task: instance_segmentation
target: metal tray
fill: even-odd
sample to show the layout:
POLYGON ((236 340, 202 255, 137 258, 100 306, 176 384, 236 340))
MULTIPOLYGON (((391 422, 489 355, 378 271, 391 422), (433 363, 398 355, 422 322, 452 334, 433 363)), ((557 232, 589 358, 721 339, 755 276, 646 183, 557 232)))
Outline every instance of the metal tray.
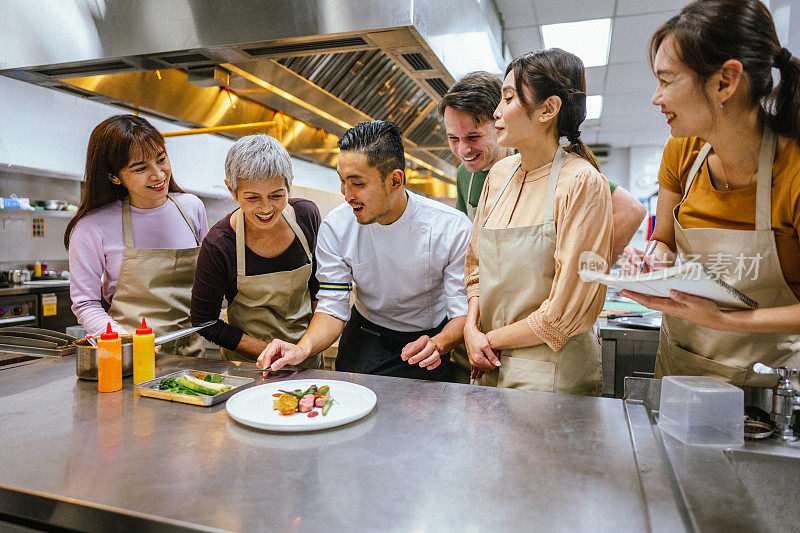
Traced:
POLYGON ((210 406, 227 400, 230 396, 255 382, 255 378, 249 378, 196 370, 185 369, 161 376, 153 380, 143 382, 135 386, 135 391, 139 395, 202 406, 210 406), (190 375, 204 380, 205 376, 218 374, 224 377, 222 383, 234 387, 228 391, 212 396, 195 396, 187 394, 175 393, 161 390, 158 388, 162 380, 169 378, 175 378, 190 375))
POLYGON ((616 318, 608 321, 614 324, 635 329, 645 329, 656 330, 661 328, 662 320, 662 316, 657 316, 623 317, 616 318))

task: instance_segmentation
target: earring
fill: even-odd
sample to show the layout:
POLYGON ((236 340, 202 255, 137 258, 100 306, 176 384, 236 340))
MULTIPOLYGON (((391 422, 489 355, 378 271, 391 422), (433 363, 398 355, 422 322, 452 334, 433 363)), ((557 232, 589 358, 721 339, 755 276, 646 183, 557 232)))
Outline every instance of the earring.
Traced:
POLYGON ((720 108, 724 108, 724 102, 720 101, 722 102, 718 102, 720 103, 718 104, 720 108))

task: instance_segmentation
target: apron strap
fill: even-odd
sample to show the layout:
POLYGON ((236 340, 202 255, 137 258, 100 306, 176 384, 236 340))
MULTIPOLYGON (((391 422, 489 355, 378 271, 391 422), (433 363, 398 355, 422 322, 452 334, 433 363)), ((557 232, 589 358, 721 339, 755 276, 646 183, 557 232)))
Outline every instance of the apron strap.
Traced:
POLYGON ((771 192, 772 170, 777 140, 777 135, 769 126, 765 124, 758 165, 756 209, 755 224, 756 230, 761 231, 771 230, 771 192))
MULTIPOLYGON (((125 243, 125 247, 134 248, 134 244, 132 228, 132 221, 130 205, 130 198, 129 196, 122 199, 122 208, 123 230, 125 243)), ((184 210, 181 204, 171 194, 167 194, 167 198, 173 201, 186 222, 189 226, 198 245, 200 244, 195 226, 184 210)))
POLYGON ((545 204, 544 222, 554 221, 554 201, 555 191, 559 175, 567 155, 566 151, 561 147, 559 146, 553 160, 549 177, 547 193, 545 204))
POLYGON ((509 174, 506 180, 499 193, 492 204, 492 205, 484 220, 484 225, 494 210, 496 206, 498 201, 506 189, 512 178, 516 172, 521 166, 521 161, 513 169, 509 174))
POLYGON ((295 220, 293 207, 287 204, 287 208, 284 209, 282 213, 287 222, 293 230, 295 234, 300 241, 307 256, 309 263, 312 263, 312 257, 307 239, 304 233, 295 220))
POLYGON ((168 193, 167 196, 170 200, 174 202, 179 211, 190 228, 198 245, 200 244, 200 240, 198 237, 197 231, 193 222, 187 215, 180 202, 173 195, 168 193))
POLYGON ((237 216, 235 231, 236 241, 237 269, 237 276, 245 276, 245 242, 244 221, 244 217, 240 207, 235 212, 237 216))
MULTIPOLYGON (((245 276, 245 241, 244 218, 240 208, 235 211, 237 216, 235 232, 236 236, 237 272, 237 276, 245 276)), ((290 209, 294 210, 288 205, 281 213, 297 237, 300 241, 307 256, 309 263, 312 263, 312 257, 307 239, 292 214, 287 212, 290 209)))
POLYGON ((683 202, 688 195, 689 190, 693 182, 695 177, 709 153, 712 147, 709 143, 705 143, 701 148, 690 169, 689 172, 684 193, 679 204, 683 202))
POLYGON ((473 182, 474 176, 474 172, 470 174, 470 179, 468 185, 468 187, 466 199, 466 204, 470 206, 471 193, 473 182))
POLYGON ((130 206, 130 198, 126 196, 122 201, 122 211, 123 229, 125 244, 125 248, 134 248, 134 242, 132 232, 132 222, 130 206))

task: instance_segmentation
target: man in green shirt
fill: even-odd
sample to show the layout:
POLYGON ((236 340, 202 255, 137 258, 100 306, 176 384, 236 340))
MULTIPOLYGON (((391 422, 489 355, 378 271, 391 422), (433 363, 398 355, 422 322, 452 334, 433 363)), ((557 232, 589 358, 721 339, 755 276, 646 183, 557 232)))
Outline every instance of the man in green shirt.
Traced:
MULTIPOLYGON (((488 72, 473 72, 465 76, 452 86, 440 102, 438 109, 444 123, 450 149, 461 162, 457 170, 457 195, 455 207, 473 220, 486 178, 493 165, 508 155, 507 150, 499 146, 494 125, 494 112, 500 102, 502 81, 488 72)), ((612 257, 618 258, 639 227, 646 214, 646 209, 636 198, 623 188, 609 180, 612 195, 613 227, 612 257)), ((454 381, 469 382, 470 369, 465 350, 462 345, 452 352, 454 381)))

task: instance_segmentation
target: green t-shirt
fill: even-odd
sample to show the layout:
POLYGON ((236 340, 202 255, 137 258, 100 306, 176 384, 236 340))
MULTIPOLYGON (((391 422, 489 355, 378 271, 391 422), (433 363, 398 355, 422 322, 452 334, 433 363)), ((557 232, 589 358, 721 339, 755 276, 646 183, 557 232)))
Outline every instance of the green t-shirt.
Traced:
POLYGON ((466 204, 468 198, 470 206, 476 207, 479 201, 486 178, 490 170, 475 172, 471 191, 467 191, 472 173, 466 170, 463 164, 460 164, 457 170, 456 182, 457 194, 455 208, 467 214, 466 204))
MULTIPOLYGON (((466 214, 467 210, 465 205, 468 197, 470 206, 477 207, 486 178, 490 170, 475 172, 471 191, 467 191, 472 173, 466 170, 463 163, 458 166, 456 180, 457 194, 455 208, 466 214)), ((614 191, 618 186, 618 184, 608 179, 608 181, 612 195, 614 191)))

